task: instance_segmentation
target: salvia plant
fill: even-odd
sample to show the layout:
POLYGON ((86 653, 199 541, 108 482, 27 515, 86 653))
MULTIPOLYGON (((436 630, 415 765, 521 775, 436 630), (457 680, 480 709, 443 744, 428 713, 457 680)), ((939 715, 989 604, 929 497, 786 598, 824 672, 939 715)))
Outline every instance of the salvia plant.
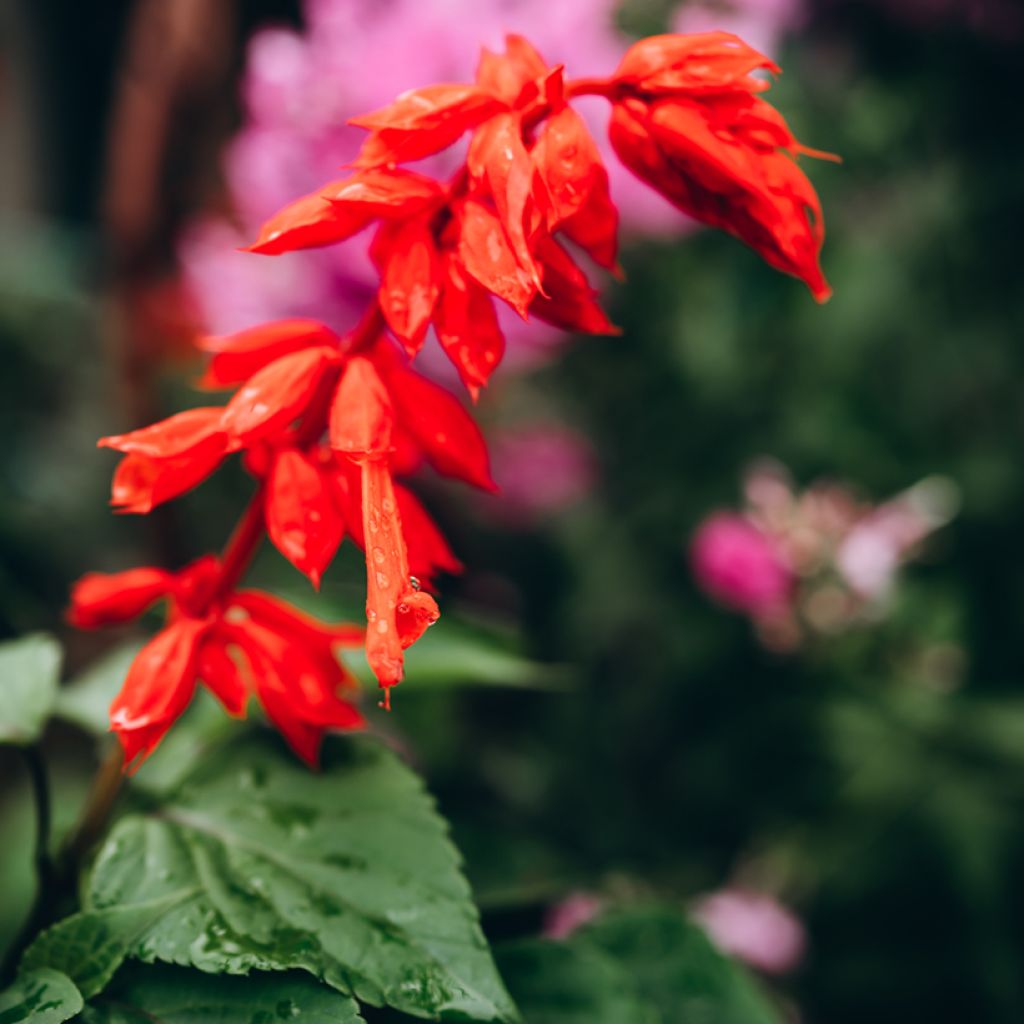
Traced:
POLYGON ((220 555, 205 554, 177 572, 152 566, 82 577, 71 591, 70 622, 83 630, 124 623, 163 603, 165 624, 131 659, 108 715, 96 713, 94 679, 57 691, 60 651, 45 637, 29 637, 4 649, 0 740, 23 748, 32 773, 40 816, 37 905, 6 966, 0 1021, 361 1021, 415 1017, 469 1021, 684 1021, 760 1022, 780 1019, 769 1000, 679 912, 651 906, 609 910, 567 939, 518 941, 490 951, 442 821, 413 773, 381 743, 358 737, 324 743, 325 734, 366 730, 356 679, 339 654, 361 645, 388 709, 391 689, 404 679, 404 652, 439 620, 435 579, 461 566, 406 479, 421 463, 479 489, 493 490, 485 441, 462 400, 411 367, 431 330, 474 402, 502 360, 504 341, 494 301, 573 333, 615 334, 579 258, 616 274, 618 214, 596 144, 572 101, 598 95, 611 104, 610 141, 622 164, 692 218, 733 234, 824 301, 830 292, 818 262, 824 232, 818 199, 796 158, 809 154, 763 95, 777 66, 730 34, 650 37, 633 45, 609 78, 571 79, 519 36, 509 36, 504 54, 483 51, 475 83, 426 85, 353 122, 369 132, 351 172, 286 206, 265 224, 249 251, 264 257, 341 243, 371 228, 369 251, 381 285, 359 322, 344 329, 305 318, 276 321, 201 343, 211 356, 200 386, 232 396, 99 443, 123 454, 113 480, 112 505, 141 515, 197 486, 235 454, 256 483, 251 499, 220 555), (90 728, 114 730, 121 746, 100 771, 82 819, 56 858, 49 847, 46 771, 36 741, 52 711, 90 728), (366 625, 325 623, 242 582, 264 536, 316 587, 346 537, 366 553, 366 625), (202 687, 234 718, 243 718, 253 696, 298 760, 260 730, 228 729, 212 702, 194 700, 202 687), (468 149, 458 171, 444 181, 405 167, 459 143, 469 133, 468 149), (164 745, 115 805, 122 772, 133 772, 164 745))

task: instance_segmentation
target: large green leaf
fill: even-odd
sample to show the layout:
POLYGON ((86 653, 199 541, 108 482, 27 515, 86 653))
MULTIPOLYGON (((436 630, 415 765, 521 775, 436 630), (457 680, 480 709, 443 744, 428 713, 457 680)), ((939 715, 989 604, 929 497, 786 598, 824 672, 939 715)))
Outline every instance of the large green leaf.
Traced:
POLYGON ((527 1024, 688 1024, 779 1024, 781 1017, 745 970, 716 950, 702 931, 675 909, 653 907, 609 913, 564 943, 540 940, 499 948, 499 964, 527 1024))
POLYGON ((51 969, 41 969, 21 974, 10 987, 0 994, 0 1024, 59 1024, 72 1018, 83 1008, 82 996, 71 980, 65 975, 51 969))
POLYGON ((313 776, 268 737, 246 737, 207 757, 168 802, 150 814, 123 818, 98 853, 82 912, 44 933, 27 953, 27 966, 52 966, 70 975, 88 997, 102 990, 124 958, 166 962, 226 973, 303 968, 363 1001, 437 1019, 511 1020, 517 1016, 493 964, 445 825, 415 775, 379 743, 364 739, 328 744, 323 772, 313 776))
POLYGON ((81 1017, 82 1024, 254 1024, 280 1024, 284 1021, 300 1024, 360 1024, 363 1020, 351 998, 323 985, 303 974, 287 973, 255 975, 247 979, 210 975, 167 966, 133 967, 121 971, 112 985, 86 1008, 81 1017))
POLYGON ((0 744, 29 745, 38 739, 52 710, 57 695, 62 653, 56 640, 45 634, 34 634, 0 645, 0 744))

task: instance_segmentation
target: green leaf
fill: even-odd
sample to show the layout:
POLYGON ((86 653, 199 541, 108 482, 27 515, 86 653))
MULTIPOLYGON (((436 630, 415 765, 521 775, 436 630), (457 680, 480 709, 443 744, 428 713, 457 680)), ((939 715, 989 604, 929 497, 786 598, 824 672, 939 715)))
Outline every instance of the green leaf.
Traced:
POLYGON ((167 966, 131 967, 120 973, 112 986, 86 1008, 81 1018, 83 1024, 216 1024, 280 1024, 285 1021, 300 1024, 361 1024, 363 1019, 352 999, 304 975, 293 973, 257 974, 247 979, 210 975, 167 966))
POLYGON ((0 744, 29 745, 39 738, 56 700, 62 655, 61 648, 55 639, 45 634, 34 634, 0 645, 0 744))
POLYGON ((21 974, 11 986, 0 994, 0 1024, 20 1024, 27 1021, 33 1024, 61 1024, 79 1013, 83 1006, 82 996, 69 978, 56 970, 42 969, 21 974))
POLYGON ((582 944, 535 940, 497 947, 498 964, 522 1014, 525 1024, 660 1024, 661 1020, 640 998, 625 968, 607 956, 582 944))
POLYGON ((710 1024, 779 1024, 782 1018, 745 970, 715 949, 702 931, 674 909, 654 907, 609 913, 564 943, 540 940, 498 948, 499 965, 527 1024, 635 1024, 673 1024, 698 1020, 710 1024))
POLYGON ((327 745, 323 772, 313 776, 268 737, 245 737, 205 759, 167 804, 150 814, 123 818, 100 850, 87 889, 84 910, 44 933, 26 954, 26 965, 60 967, 90 996, 101 990, 126 956, 226 973, 303 968, 362 1001, 436 1019, 515 1020, 516 1013, 495 969, 445 825, 415 775, 379 743, 365 738, 327 745))

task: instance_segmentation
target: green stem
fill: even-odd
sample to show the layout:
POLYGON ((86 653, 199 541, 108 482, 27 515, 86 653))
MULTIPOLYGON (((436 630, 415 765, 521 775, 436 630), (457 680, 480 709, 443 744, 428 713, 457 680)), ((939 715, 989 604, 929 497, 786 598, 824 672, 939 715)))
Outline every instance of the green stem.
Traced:
POLYGON ((50 853, 50 843, 52 831, 52 806, 48 776, 44 759, 38 745, 20 748, 27 771, 35 813, 35 838, 33 854, 33 862, 36 878, 36 892, 32 907, 21 929, 0 965, 0 988, 13 978, 22 953, 38 932, 55 889, 56 869, 50 853))

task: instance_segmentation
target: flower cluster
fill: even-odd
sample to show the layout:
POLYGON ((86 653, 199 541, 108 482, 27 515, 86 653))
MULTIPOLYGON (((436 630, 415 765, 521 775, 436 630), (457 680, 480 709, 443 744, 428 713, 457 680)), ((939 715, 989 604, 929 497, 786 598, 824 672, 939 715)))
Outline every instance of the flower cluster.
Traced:
POLYGON ((129 759, 149 753, 184 707, 198 678, 236 712, 252 690, 298 752, 312 761, 324 729, 358 725, 359 715, 337 695, 348 679, 334 664, 333 645, 352 638, 352 630, 312 625, 268 598, 235 589, 263 533, 316 587, 345 535, 365 550, 367 587, 365 644, 368 661, 385 693, 403 678, 403 653, 439 616, 428 588, 438 572, 458 570, 458 562, 421 505, 397 480, 426 461, 438 472, 491 490, 485 442, 460 400, 408 367, 432 331, 474 400, 501 360, 504 344, 495 301, 569 331, 615 334, 575 253, 610 271, 617 267, 617 214, 598 148, 571 100, 600 95, 612 102, 611 138, 626 165, 687 213, 741 237, 773 265, 802 278, 819 299, 828 293, 818 262, 821 236, 818 200, 794 158, 802 151, 777 113, 757 96, 768 84, 755 73, 775 66, 732 35, 658 36, 633 45, 610 78, 569 80, 521 37, 509 36, 504 54, 483 52, 475 82, 418 88, 354 122, 369 132, 352 172, 291 203, 266 222, 249 251, 269 255, 332 245, 372 228, 369 250, 380 285, 359 325, 345 335, 314 319, 276 321, 202 343, 212 356, 202 386, 236 390, 225 405, 196 408, 100 444, 124 453, 113 482, 113 505, 141 514, 199 484, 233 453, 258 482, 255 498, 220 561, 204 560, 174 577, 147 568, 109 578, 88 577, 74 590, 72 618, 84 627, 126 618, 160 595, 169 598, 168 626, 141 652, 111 716, 129 759), (467 158, 444 182, 401 166, 445 150, 470 132, 467 158), (292 652, 308 641, 305 660, 292 652))
MULTIPOLYGON (((180 241, 179 254, 189 291, 210 330, 225 334, 262 320, 311 315, 334 323, 358 317, 376 285, 374 269, 360 251, 339 262, 330 251, 311 250, 293 257, 286 268, 248 259, 235 248, 248 242, 263 220, 295 196, 309 192, 353 160, 363 139, 361 130, 347 124, 349 118, 381 106, 406 89, 428 82, 465 80, 472 75, 479 44, 499 44, 507 30, 522 31, 549 59, 568 60, 577 75, 600 75, 617 64, 631 41, 617 27, 618 0, 515 0, 430 0, 300 0, 302 29, 276 24, 259 29, 250 39, 241 87, 244 122, 225 150, 222 168, 229 217, 217 208, 206 210, 190 223, 180 241)), ((731 31, 771 57, 778 51, 781 36, 798 22, 804 0, 673 0, 672 32, 731 31)), ((607 165, 624 232, 675 237, 691 224, 613 159, 607 165)), ((513 365, 544 355, 558 336, 558 330, 521 326, 514 315, 503 314, 513 365)), ((461 155, 454 151, 432 158, 424 167, 437 174, 453 173, 461 155)), ((579 107, 592 126, 601 127, 602 104, 592 101, 579 107)), ((596 140, 603 154, 614 155, 599 131, 596 140)))
POLYGON ((797 494, 785 470, 773 462, 756 465, 745 479, 746 506, 742 512, 720 511, 712 514, 695 530, 690 547, 693 570, 700 586, 718 601, 747 615, 753 621, 761 642, 775 650, 794 650, 808 634, 833 634, 853 627, 880 611, 902 565, 913 557, 923 540, 953 516, 957 499, 954 484, 942 478, 929 478, 877 506, 865 505, 846 485, 821 482, 797 494))

